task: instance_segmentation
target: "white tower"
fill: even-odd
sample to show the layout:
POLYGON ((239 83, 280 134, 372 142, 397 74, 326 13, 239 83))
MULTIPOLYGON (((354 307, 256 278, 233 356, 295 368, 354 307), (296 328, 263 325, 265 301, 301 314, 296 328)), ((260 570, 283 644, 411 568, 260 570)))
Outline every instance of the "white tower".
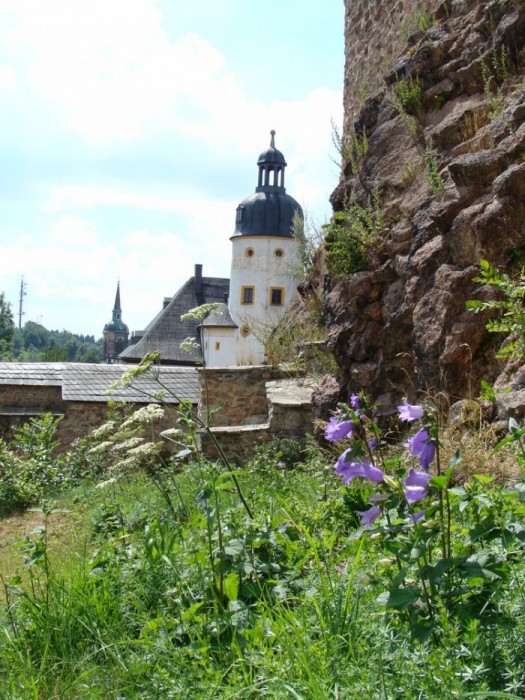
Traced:
POLYGON ((259 171, 258 184, 254 193, 240 203, 237 209, 235 233, 232 237, 232 258, 229 299, 218 312, 208 317, 202 324, 203 351, 206 363, 209 367, 255 365, 264 363, 264 346, 265 340, 297 296, 297 285, 302 275, 298 242, 293 236, 292 225, 295 214, 303 215, 299 204, 287 194, 284 185, 286 162, 282 153, 275 148, 275 131, 271 130, 271 146, 260 155, 257 162, 259 171))

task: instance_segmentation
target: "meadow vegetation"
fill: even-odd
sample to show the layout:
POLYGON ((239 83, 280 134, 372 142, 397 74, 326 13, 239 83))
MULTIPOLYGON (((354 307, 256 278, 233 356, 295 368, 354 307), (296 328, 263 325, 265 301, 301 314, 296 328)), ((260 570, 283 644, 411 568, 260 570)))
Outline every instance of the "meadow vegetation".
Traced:
POLYGON ((11 444, 2 444, 3 489, 0 498, 4 514, 33 503, 36 509, 8 517, 20 527, 26 517, 32 528, 16 546, 10 541, 0 549, 3 592, 0 613, 0 698, 351 698, 525 698, 525 611, 523 429, 512 421, 508 437, 485 449, 486 463, 511 460, 517 471, 496 483, 487 473, 476 475, 474 462, 465 464, 444 436, 439 413, 431 407, 402 403, 394 429, 409 440, 406 446, 377 427, 375 410, 361 394, 340 405, 325 428, 324 446, 283 440, 260 446, 243 466, 207 461, 198 448, 198 432, 207 426, 183 403, 176 425, 160 434, 155 431, 162 403, 133 413, 114 405, 107 424, 58 458, 53 450, 55 421, 46 416, 23 428, 11 444), (461 464, 462 478, 454 476, 461 464))

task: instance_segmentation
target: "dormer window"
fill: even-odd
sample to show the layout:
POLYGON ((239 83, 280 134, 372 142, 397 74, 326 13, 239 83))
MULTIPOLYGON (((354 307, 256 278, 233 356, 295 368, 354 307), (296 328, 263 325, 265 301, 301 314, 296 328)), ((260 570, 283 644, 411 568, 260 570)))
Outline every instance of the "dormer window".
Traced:
POLYGON ((241 224, 243 219, 244 206, 241 205, 237 208, 236 213, 236 224, 241 224))

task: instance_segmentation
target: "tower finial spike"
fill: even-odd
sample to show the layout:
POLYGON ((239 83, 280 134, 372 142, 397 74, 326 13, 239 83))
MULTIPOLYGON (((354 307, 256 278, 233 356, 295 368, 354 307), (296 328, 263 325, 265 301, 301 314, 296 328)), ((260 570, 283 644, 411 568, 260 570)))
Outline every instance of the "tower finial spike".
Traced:
POLYGON ((271 148, 275 148, 275 136, 276 132, 273 128, 270 133, 271 135, 271 141, 270 146, 271 148))

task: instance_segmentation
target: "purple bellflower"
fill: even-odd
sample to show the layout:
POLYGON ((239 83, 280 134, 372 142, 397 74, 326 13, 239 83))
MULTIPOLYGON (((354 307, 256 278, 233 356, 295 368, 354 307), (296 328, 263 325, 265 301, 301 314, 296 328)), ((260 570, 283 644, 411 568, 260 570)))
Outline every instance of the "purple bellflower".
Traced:
POLYGON ((351 436, 353 428, 354 427, 352 422, 348 420, 344 421, 340 421, 336 416, 332 416, 325 427, 325 439, 328 441, 338 441, 351 436))
POLYGON ((419 419, 424 415, 424 411, 423 407, 416 405, 412 405, 408 403, 406 399, 405 399, 402 405, 397 406, 399 413, 400 419, 403 421, 410 422, 419 419))
POLYGON ((416 433, 413 437, 408 440, 408 445, 410 448, 412 455, 419 457, 421 468, 428 471, 429 466, 433 460, 435 455, 436 449, 435 443, 432 441, 427 429, 423 428, 416 433))
POLYGON ((431 477, 428 472, 417 471, 412 468, 410 468, 407 476, 403 482, 405 489, 405 496, 409 504, 415 503, 427 497, 428 495, 428 485, 431 477))
POLYGON ((356 511, 360 516, 361 525, 370 526, 379 516, 381 512, 380 506, 376 505, 366 511, 356 511))
POLYGON ((347 449, 338 459, 335 466, 335 473, 342 477, 343 484, 346 485, 352 478, 363 478, 376 483, 382 482, 384 474, 382 470, 369 463, 367 459, 363 457, 362 461, 346 461, 346 457, 350 449, 347 449))
POLYGON ((349 401, 351 408, 355 410, 358 410, 360 406, 360 400, 358 395, 354 393, 355 394, 351 394, 349 401))
POLYGON ((425 514, 425 509, 422 510, 415 513, 410 513, 409 515, 409 519, 413 525, 414 525, 422 519, 424 518, 425 514))

